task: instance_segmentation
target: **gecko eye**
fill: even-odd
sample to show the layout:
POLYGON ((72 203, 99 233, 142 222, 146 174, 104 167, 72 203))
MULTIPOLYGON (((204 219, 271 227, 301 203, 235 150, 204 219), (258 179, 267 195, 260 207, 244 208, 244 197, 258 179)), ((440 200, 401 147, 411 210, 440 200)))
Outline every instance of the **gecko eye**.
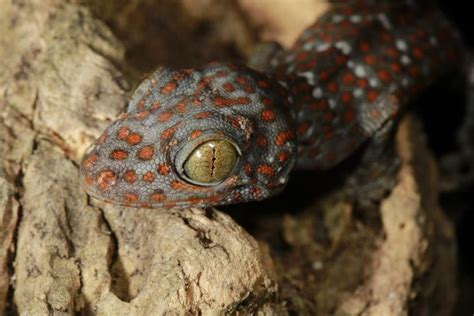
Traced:
POLYGON ((181 173, 186 179, 195 184, 202 185, 214 185, 219 183, 229 176, 236 164, 239 156, 239 152, 236 146, 230 141, 223 139, 213 139, 200 144, 193 149, 185 159, 181 169, 181 173))

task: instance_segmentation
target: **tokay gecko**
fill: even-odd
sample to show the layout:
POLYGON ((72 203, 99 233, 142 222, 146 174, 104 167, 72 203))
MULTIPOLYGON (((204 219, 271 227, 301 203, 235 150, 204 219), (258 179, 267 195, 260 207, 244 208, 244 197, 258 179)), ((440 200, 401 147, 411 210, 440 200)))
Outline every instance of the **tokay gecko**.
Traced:
POLYGON ((266 199, 280 192, 288 181, 289 173, 294 169, 325 171, 336 167, 360 151, 359 165, 345 182, 355 199, 363 202, 377 200, 381 192, 390 188, 397 161, 392 142, 394 128, 402 110, 436 79, 459 66, 463 57, 463 46, 456 30, 437 8, 399 2, 389 6, 371 4, 367 1, 356 1, 350 5, 335 5, 308 27, 289 50, 273 47, 250 63, 251 67, 235 64, 214 62, 197 69, 178 70, 159 68, 139 85, 131 98, 126 112, 110 125, 85 155, 81 164, 81 177, 88 195, 112 203, 135 207, 160 208, 221 205, 266 199))

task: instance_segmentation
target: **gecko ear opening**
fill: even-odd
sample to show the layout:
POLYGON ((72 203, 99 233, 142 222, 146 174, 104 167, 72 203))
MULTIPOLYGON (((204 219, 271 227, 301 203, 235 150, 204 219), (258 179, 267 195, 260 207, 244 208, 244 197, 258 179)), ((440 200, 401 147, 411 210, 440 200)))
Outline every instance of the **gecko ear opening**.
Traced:
POLYGON ((188 143, 177 155, 175 160, 178 173, 184 180, 193 184, 203 186, 213 186, 219 184, 231 175, 238 161, 241 154, 240 150, 234 141, 225 138, 207 137, 196 142, 188 143))

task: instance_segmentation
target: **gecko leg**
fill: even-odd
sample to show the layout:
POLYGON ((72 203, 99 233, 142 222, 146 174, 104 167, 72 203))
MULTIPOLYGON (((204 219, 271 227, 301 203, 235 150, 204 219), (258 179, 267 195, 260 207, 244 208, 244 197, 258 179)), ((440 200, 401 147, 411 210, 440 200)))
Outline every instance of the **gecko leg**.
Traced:
POLYGON ((359 206, 364 209, 370 209, 377 205, 384 196, 396 185, 397 179, 397 174, 400 164, 400 160, 396 152, 395 145, 395 129, 396 123, 392 120, 388 120, 374 135, 372 139, 366 144, 361 155, 359 166, 354 171, 347 179, 345 185, 345 192, 359 206))
POLYGON ((267 42, 259 44, 255 47, 254 51, 247 62, 247 66, 254 69, 258 71, 265 72, 270 71, 272 66, 271 62, 276 56, 284 51, 282 46, 276 42, 267 42))

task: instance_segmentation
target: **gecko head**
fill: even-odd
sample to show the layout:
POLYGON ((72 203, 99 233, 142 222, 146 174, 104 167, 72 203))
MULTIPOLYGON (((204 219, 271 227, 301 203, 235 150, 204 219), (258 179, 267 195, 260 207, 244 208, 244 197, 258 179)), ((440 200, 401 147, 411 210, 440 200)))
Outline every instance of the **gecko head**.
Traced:
POLYGON ((264 199, 280 191, 287 182, 288 174, 295 160, 296 144, 286 91, 278 82, 274 82, 265 75, 241 66, 213 63, 199 69, 189 69, 177 71, 161 68, 140 84, 132 97, 127 111, 111 124, 85 154, 81 164, 81 176, 87 193, 94 197, 111 203, 137 207, 161 208, 217 205, 264 199))

